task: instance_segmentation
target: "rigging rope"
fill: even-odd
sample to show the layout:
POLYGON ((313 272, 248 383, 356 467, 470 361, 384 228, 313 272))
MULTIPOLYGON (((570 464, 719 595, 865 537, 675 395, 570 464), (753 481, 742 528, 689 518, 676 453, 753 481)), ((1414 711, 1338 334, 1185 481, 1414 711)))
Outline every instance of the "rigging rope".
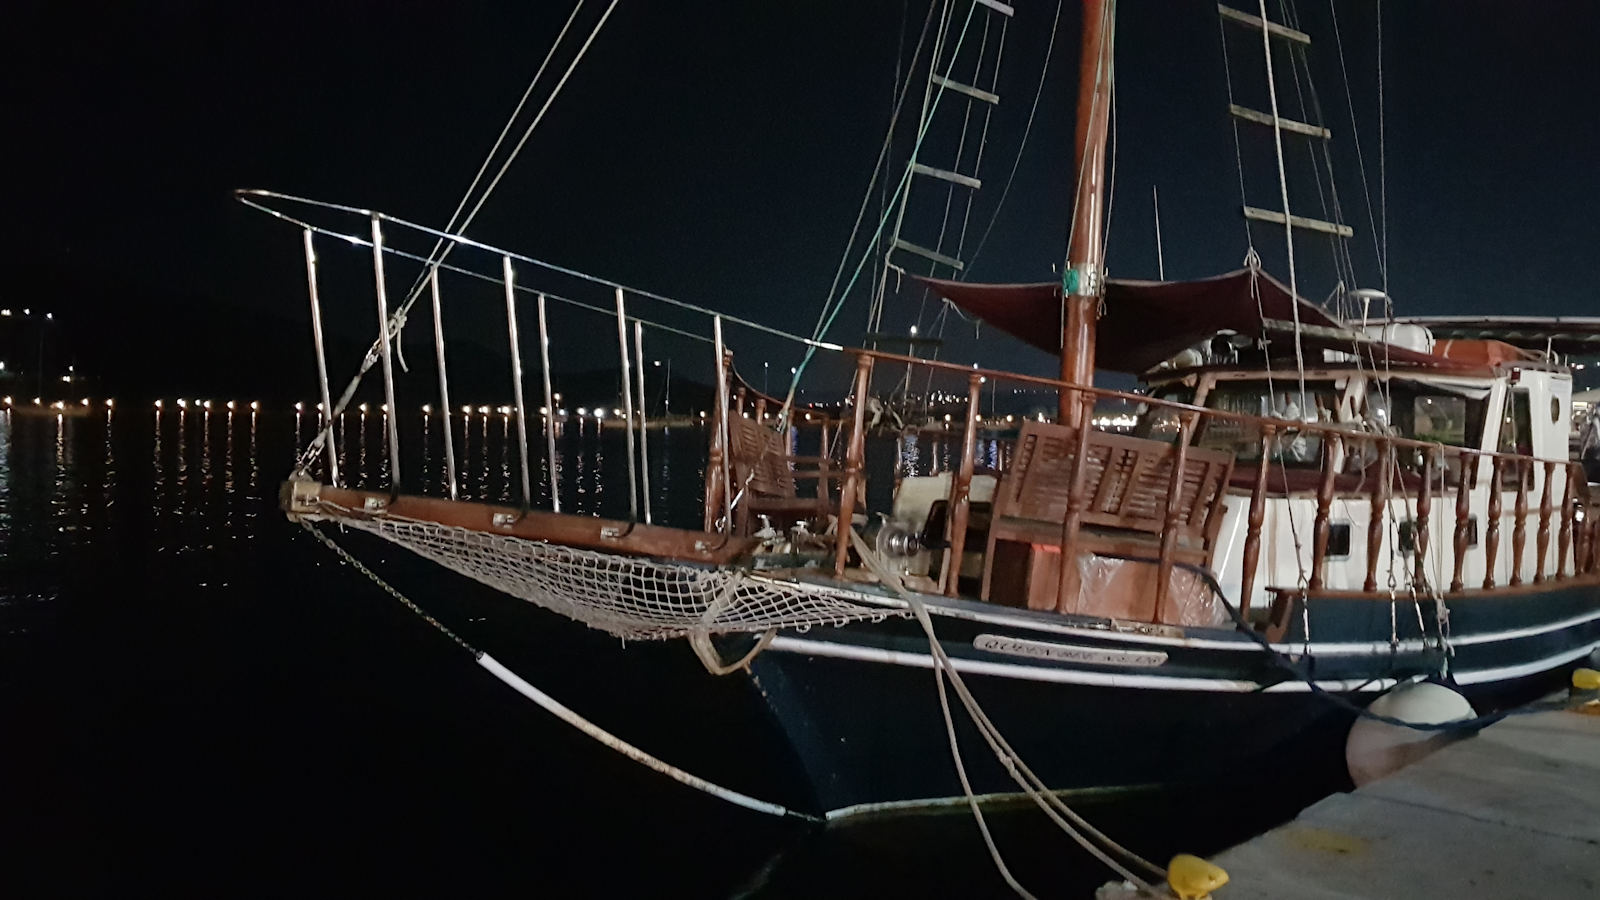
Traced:
POLYGON ((524 680, 487 653, 472 646, 363 564, 309 521, 300 520, 303 528, 347 563, 459 646, 473 655, 477 664, 548 712, 605 746, 680 783, 746 809, 782 818, 792 818, 818 825, 823 821, 817 817, 752 797, 716 784, 663 761, 606 731, 524 680))
POLYGON ((1058 0, 1051 28, 1039 81, 1015 159, 990 219, 963 273, 970 274, 990 235, 1008 196, 1028 142, 1047 77, 1064 0, 1058 0))

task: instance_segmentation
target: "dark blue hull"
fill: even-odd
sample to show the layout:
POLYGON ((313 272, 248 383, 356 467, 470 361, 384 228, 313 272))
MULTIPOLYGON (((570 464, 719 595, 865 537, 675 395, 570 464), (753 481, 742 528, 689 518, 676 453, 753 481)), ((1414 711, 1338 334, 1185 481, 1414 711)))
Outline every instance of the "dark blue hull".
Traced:
MULTIPOLYGON (((928 598, 938 635, 980 704, 1030 767, 1051 787, 1059 790, 1219 782, 1250 783, 1292 769, 1313 778, 1343 771, 1343 741, 1355 714, 1308 686, 1309 682, 1362 706, 1401 680, 1426 677, 1450 683, 1483 712, 1526 701, 1559 687, 1569 672, 1600 644, 1600 584, 1561 581, 1512 595, 1451 600, 1444 642, 1439 640, 1439 612, 1431 602, 1398 604, 1392 619, 1387 601, 1317 599, 1278 648, 1280 662, 1242 631, 1219 629, 1164 630, 1152 635, 1113 631, 1105 622, 928 598)), ((894 620, 780 635, 753 663, 753 678, 801 760, 819 811, 835 811, 866 804, 932 801, 961 796, 924 634, 915 621, 894 620)), ((952 693, 950 702, 968 773, 978 793, 1009 794, 1021 790, 994 758, 952 693)))

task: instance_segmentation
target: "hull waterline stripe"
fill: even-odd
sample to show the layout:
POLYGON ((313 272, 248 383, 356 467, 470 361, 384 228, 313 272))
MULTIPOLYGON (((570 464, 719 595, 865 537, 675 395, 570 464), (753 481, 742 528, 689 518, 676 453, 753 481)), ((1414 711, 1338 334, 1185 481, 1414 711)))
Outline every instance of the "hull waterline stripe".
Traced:
MULTIPOLYGON (((1120 688, 1246 693, 1261 692, 1262 686, 1253 681, 1110 673, 998 663, 961 657, 950 657, 954 668, 960 672, 1022 680, 1120 688)), ((772 641, 769 650, 928 669, 935 667, 932 655, 897 651, 833 642, 778 636, 772 641)), ((1383 690, 1396 684, 1392 678, 1369 682, 1343 681, 1318 682, 1319 686, 1328 691, 1383 690)), ((1287 682, 1265 689, 1280 691, 1310 690, 1303 682, 1287 682)))
MULTIPOLYGON (((1254 681, 1109 673, 992 662, 952 656, 950 661, 958 671, 1019 680, 1119 688, 1246 693, 1303 693, 1312 690, 1311 684, 1301 680, 1286 681, 1264 687, 1254 681)), ((769 649, 783 652, 928 669, 935 668, 931 655, 825 641, 779 636, 772 641, 769 649)), ((1600 646, 1600 640, 1581 647, 1539 660, 1510 667, 1455 672, 1455 682, 1466 685, 1508 680, 1541 673, 1582 657, 1600 646)), ((1314 683, 1319 690, 1335 693, 1356 692, 1368 693, 1386 691, 1400 682, 1392 677, 1368 680, 1325 680, 1314 683)))
MULTIPOLYGON (((1038 621, 1030 617, 997 614, 941 605, 942 598, 927 597, 924 604, 932 615, 1060 635, 1071 635, 1091 639, 1202 649, 1253 652, 1259 651, 1259 645, 1249 640, 1228 640, 1143 634, 1038 621)), ((1451 638, 1449 643, 1454 646, 1465 646, 1533 636, 1562 630, 1600 620, 1600 608, 1561 621, 1503 631, 1469 634, 1451 638)), ((1387 655, 1396 650, 1404 652, 1420 652, 1432 645, 1415 640, 1406 640, 1393 647, 1386 641, 1309 643, 1309 655, 1329 657, 1340 656, 1387 655)), ((832 595, 846 594, 852 599, 863 603, 899 609, 906 608, 903 602, 859 591, 828 590, 819 586, 807 586, 832 595)), ((1273 644, 1275 651, 1305 655, 1308 648, 1303 642, 1273 644)))

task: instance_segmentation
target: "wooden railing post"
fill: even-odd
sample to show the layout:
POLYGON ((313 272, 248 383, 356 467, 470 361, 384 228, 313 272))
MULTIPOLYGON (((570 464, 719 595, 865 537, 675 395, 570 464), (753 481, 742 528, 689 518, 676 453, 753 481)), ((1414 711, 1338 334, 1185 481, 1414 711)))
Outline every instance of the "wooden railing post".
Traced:
POLYGON ((1080 584, 1077 561, 1078 538, 1083 511, 1087 504, 1085 481, 1095 394, 1083 393, 1080 400, 1081 405, 1076 434, 1076 443, 1067 509, 1064 517, 1059 565, 1056 609, 1063 612, 1076 612, 1080 584))
POLYGON ((1534 583, 1541 583, 1547 579, 1547 559, 1551 536, 1551 522, 1554 505, 1553 490, 1553 478, 1556 462, 1547 460, 1542 463, 1542 487, 1539 511, 1539 524, 1536 541, 1536 561, 1534 583))
POLYGON ((1418 495, 1416 511, 1416 524, 1414 532, 1413 584, 1418 590, 1426 591, 1429 584, 1426 569, 1427 553, 1430 546, 1430 519, 1432 500, 1432 491, 1436 448, 1430 447, 1422 451, 1423 477, 1418 495))
POLYGON ((828 419, 824 413, 820 425, 818 459, 819 457, 819 475, 816 487, 816 497, 821 500, 831 500, 830 478, 831 474, 830 455, 830 432, 828 419))
POLYGON ((1324 585, 1325 561, 1331 528, 1329 522, 1334 485, 1337 473, 1335 463, 1339 445, 1339 437, 1329 434, 1323 434, 1321 461, 1322 469, 1318 490, 1313 532, 1313 556, 1308 591, 1320 591, 1324 585))
POLYGON ((1502 456, 1497 455, 1492 458, 1489 485, 1489 499, 1486 515, 1485 542, 1486 570, 1482 587, 1487 590, 1492 589, 1497 585, 1495 571, 1497 566, 1501 535, 1501 521, 1503 514, 1503 484, 1504 468, 1502 456))
POLYGON ((1366 576, 1362 590, 1369 593, 1377 590, 1377 568, 1381 557, 1388 509, 1391 499, 1394 459, 1394 449, 1391 441, 1379 439, 1376 465, 1378 476, 1372 485, 1367 540, 1366 576))
POLYGON ((1247 621, 1252 599, 1259 563, 1261 535, 1265 511, 1265 499, 1272 449, 1276 428, 1270 424, 1263 424, 1261 432, 1260 457, 1249 508, 1241 574, 1241 590, 1239 601, 1241 618, 1247 621))
POLYGON ((976 438, 981 392, 982 376, 974 374, 969 376, 969 397, 960 465, 952 480, 946 519, 949 531, 944 565, 941 574, 941 586, 945 596, 956 597, 970 509, 970 487, 975 466, 976 438))
POLYGON ((853 425, 849 441, 845 466, 845 475, 839 505, 839 515, 836 528, 835 577, 842 578, 847 564, 853 527, 852 523, 856 496, 864 474, 865 412, 867 404, 873 360, 870 355, 858 355, 853 399, 853 425))
POLYGON ((1161 538, 1155 608, 1159 617, 1167 599, 1179 524, 1183 510, 1182 497, 1189 440, 1196 422, 1194 413, 1183 413, 1174 452, 1173 470, 1169 486, 1169 493, 1165 520, 1161 538))
MULTIPOLYGON (((1558 553, 1555 570, 1555 578, 1562 579, 1567 578, 1566 565, 1569 553, 1572 548, 1574 504, 1573 472, 1575 464, 1568 463, 1563 469, 1563 492, 1561 504, 1561 515, 1558 539, 1558 553)), ((1576 557, 1574 553, 1573 575, 1577 573, 1576 557)))
POLYGON ((1528 509, 1527 487, 1526 483, 1527 473, 1525 460, 1521 458, 1514 458, 1513 463, 1516 475, 1516 495, 1513 513, 1514 521, 1512 540, 1512 566, 1508 584, 1515 586, 1523 583, 1521 566, 1526 543, 1526 521, 1528 509))
POLYGON ((1479 456, 1475 453, 1467 452, 1462 454, 1456 501, 1454 541, 1454 566, 1450 592, 1455 593, 1464 590, 1464 578, 1465 562, 1470 536, 1470 496, 1478 477, 1479 456))

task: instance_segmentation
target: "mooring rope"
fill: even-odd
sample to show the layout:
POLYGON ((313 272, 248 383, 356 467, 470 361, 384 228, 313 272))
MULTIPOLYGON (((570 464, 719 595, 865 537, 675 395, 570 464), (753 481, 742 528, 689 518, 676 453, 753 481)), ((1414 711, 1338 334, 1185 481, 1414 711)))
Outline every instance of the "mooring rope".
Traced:
POLYGON ((526 681, 487 653, 474 647, 383 579, 309 521, 301 519, 300 523, 305 530, 354 568, 455 643, 473 655, 477 664, 548 712, 602 744, 630 759, 685 785, 743 808, 782 818, 792 818, 819 825, 823 819, 738 792, 694 775, 660 759, 608 732, 526 681))

